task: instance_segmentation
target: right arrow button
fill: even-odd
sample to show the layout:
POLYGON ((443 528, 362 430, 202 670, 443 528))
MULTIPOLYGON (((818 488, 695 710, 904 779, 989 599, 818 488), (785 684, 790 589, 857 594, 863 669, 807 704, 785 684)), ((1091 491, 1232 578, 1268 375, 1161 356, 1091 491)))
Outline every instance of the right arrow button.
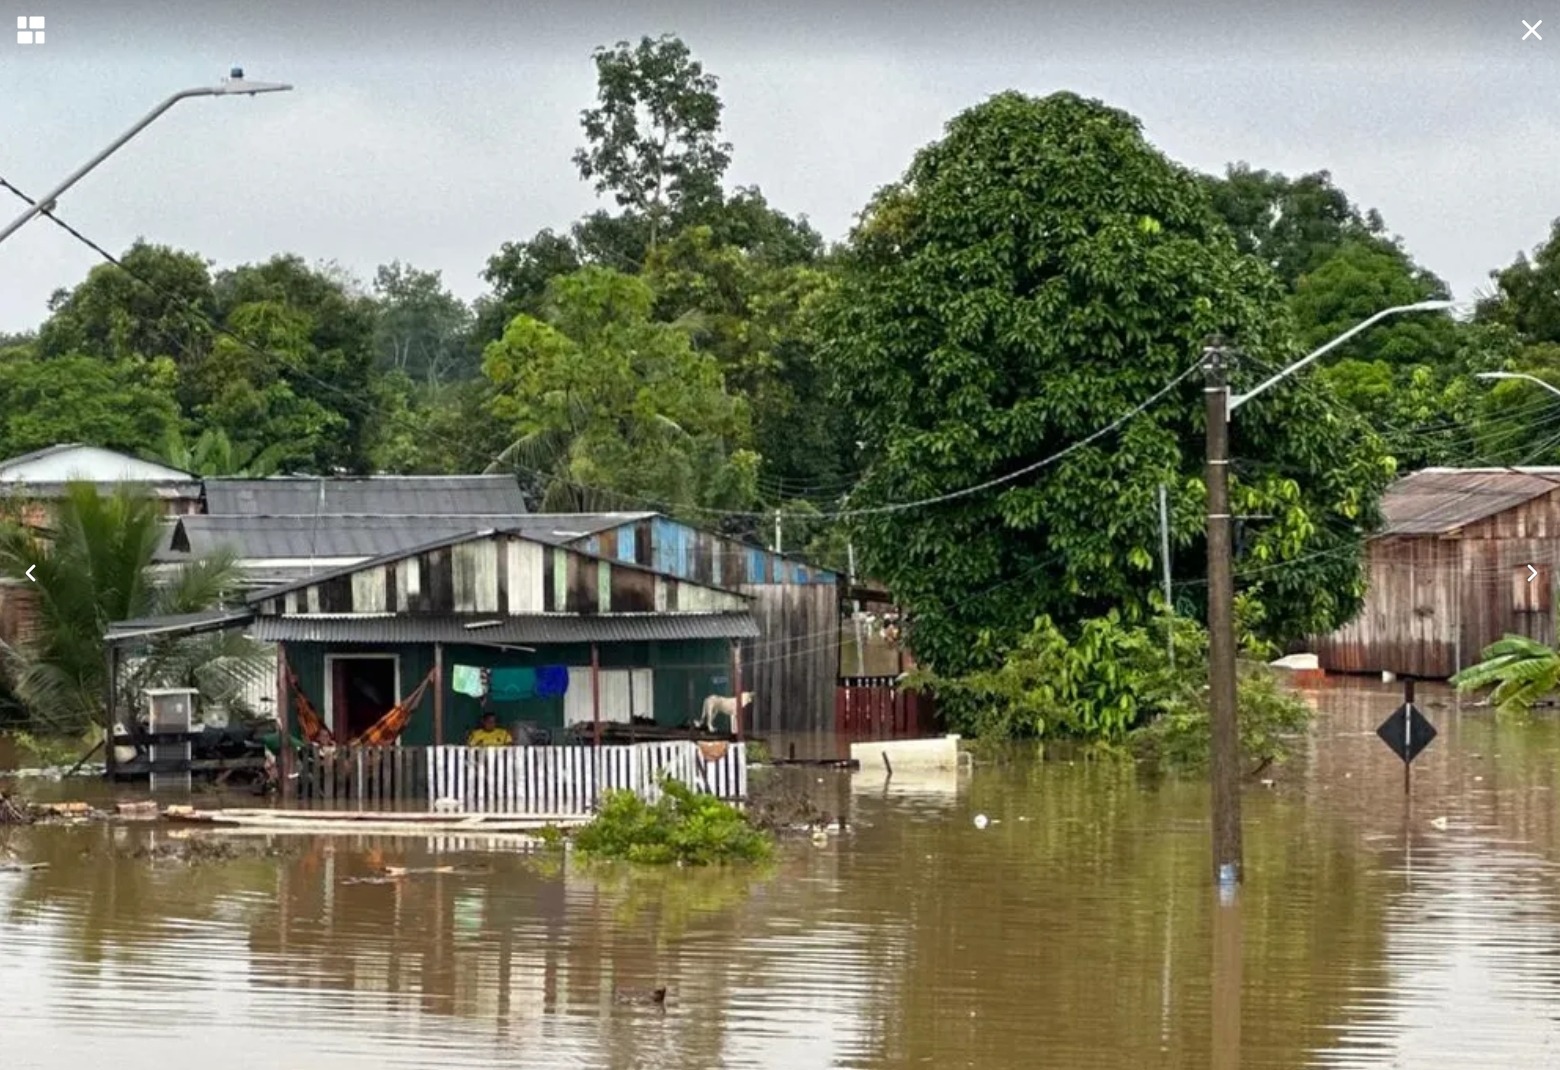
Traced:
POLYGON ((1527 567, 1530 574, 1527 581, 1530 583, 1537 578, 1538 574, 1534 566, 1530 564, 1527 567))

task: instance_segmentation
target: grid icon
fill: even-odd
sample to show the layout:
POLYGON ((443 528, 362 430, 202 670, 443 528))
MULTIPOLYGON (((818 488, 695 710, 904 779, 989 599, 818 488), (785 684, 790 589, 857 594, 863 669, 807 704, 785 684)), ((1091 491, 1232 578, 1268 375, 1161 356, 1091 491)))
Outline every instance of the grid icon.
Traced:
POLYGON ((17 43, 21 45, 43 45, 45 41, 45 16, 17 16, 17 43))

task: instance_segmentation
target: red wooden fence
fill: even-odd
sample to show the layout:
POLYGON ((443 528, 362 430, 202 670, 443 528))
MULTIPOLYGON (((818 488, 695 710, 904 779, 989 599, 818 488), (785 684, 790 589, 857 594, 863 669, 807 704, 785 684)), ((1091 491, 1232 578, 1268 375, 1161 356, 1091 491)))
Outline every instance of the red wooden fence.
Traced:
POLYGON ((849 740, 900 739, 924 738, 941 734, 936 721, 934 698, 929 694, 913 692, 899 687, 895 676, 878 677, 841 677, 836 688, 835 721, 836 734, 849 740))

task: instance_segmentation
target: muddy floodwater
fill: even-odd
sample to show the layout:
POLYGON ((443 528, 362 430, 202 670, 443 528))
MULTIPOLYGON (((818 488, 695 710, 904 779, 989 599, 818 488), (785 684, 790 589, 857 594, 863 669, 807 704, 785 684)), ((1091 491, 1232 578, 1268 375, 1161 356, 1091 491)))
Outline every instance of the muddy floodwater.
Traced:
POLYGON ((117 826, 0 828, 0 859, 49 863, 45 869, 0 874, 0 1065, 9 1070, 342 1070, 373 1067, 690 1068, 1215 1068, 1560 1067, 1560 882, 1556 868, 1560 713, 1506 722, 1421 686, 1421 704, 1441 733, 1415 766, 1411 799, 1405 800, 1401 767, 1373 731, 1399 700, 1393 687, 1330 687, 1310 693, 1322 712, 1309 753, 1245 795, 1247 881, 1234 907, 1219 907, 1211 887, 1205 784, 1151 779, 1116 765, 1055 763, 984 766, 955 779, 806 774, 806 787, 827 810, 847 809, 853 831, 826 844, 789 843, 768 872, 585 873, 455 839, 232 837, 232 849, 191 849, 163 831, 117 826), (664 985, 666 1006, 618 1003, 617 991, 664 985), (385 884, 362 880, 386 865, 458 871, 410 874, 385 884))

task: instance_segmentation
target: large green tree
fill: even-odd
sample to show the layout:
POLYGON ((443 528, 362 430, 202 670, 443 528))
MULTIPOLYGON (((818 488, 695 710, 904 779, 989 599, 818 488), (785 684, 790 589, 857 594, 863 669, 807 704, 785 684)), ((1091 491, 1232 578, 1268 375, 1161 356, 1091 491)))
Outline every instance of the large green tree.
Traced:
MULTIPOLYGON (((1206 336, 1220 332, 1241 347, 1236 386, 1251 386, 1266 368, 1297 356, 1282 284, 1261 262, 1242 253, 1212 210, 1204 183, 1148 146, 1132 116, 1067 93, 1040 99, 1005 92, 953 119, 943 140, 920 151, 902 180, 879 192, 862 216, 829 317, 830 356, 841 402, 854 412, 868 467, 849 504, 859 510, 951 494, 1071 451, 1020 479, 946 502, 863 516, 856 539, 864 570, 883 579, 910 610, 915 652, 945 674, 974 668, 980 650, 1001 650, 1044 612, 1064 628, 1119 607, 1127 621, 1150 614, 1157 562, 1157 486, 1170 486, 1175 574, 1186 584, 1202 574, 1202 384, 1188 372, 1206 336), (1079 444, 1180 377, 1179 386, 1107 437, 1079 444)), ((1318 381, 1277 388, 1241 412, 1234 428, 1233 506, 1246 517, 1240 570, 1269 635, 1293 636, 1332 628, 1356 611, 1362 586, 1358 547, 1392 467, 1372 430, 1318 381)))
POLYGON ((445 286, 440 272, 421 270, 397 261, 379 267, 373 284, 377 306, 374 329, 375 353, 379 369, 401 372, 411 378, 434 384, 473 377, 478 371, 479 354, 474 353, 468 339, 473 319, 471 310, 445 286))
POLYGON ((1244 162, 1230 165, 1223 176, 1202 176, 1212 206, 1229 227, 1239 250, 1263 261, 1287 286, 1294 287, 1302 277, 1316 270, 1348 242, 1386 242, 1384 222, 1375 210, 1361 211, 1325 170, 1293 177, 1252 167, 1244 162))
POLYGON ((0 360, 0 456, 9 456, 65 442, 84 442, 132 453, 155 451, 178 426, 179 412, 173 396, 178 374, 171 360, 127 359, 116 363, 80 353, 39 360, 23 349, 0 360))
POLYGON ((587 143, 573 158, 582 178, 592 182, 598 193, 611 195, 621 208, 648 221, 647 246, 651 250, 676 221, 692 221, 700 211, 721 203, 721 180, 730 160, 730 145, 719 140, 722 105, 715 76, 706 72, 684 42, 672 35, 663 36, 596 49, 598 104, 581 115, 587 143))
POLYGON ((638 503, 661 504, 675 512, 690 507, 741 508, 751 502, 758 457, 750 451, 747 405, 726 390, 718 360, 693 348, 686 329, 652 319, 653 293, 645 280, 590 266, 552 283, 543 319, 521 314, 486 352, 483 370, 496 389, 492 410, 512 426, 515 441, 505 457, 544 479, 544 506, 551 510, 620 508, 638 503))

